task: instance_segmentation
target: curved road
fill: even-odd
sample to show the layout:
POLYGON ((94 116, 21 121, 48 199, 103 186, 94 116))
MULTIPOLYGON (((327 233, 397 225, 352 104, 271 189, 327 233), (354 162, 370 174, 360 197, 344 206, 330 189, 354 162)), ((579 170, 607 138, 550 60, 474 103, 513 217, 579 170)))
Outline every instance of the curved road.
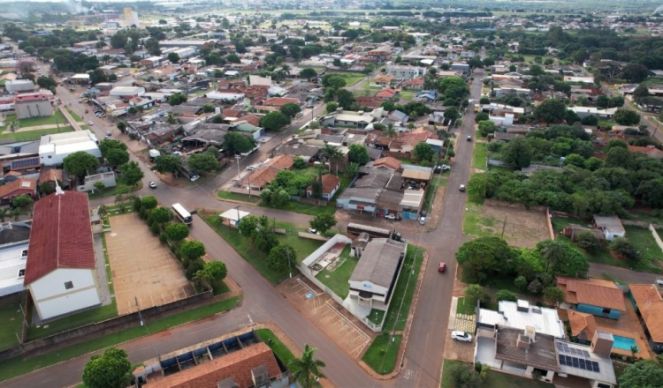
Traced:
MULTIPOLYGON (((442 220, 434 231, 413 236, 413 240, 427 248, 430 255, 423 282, 404 362, 404 369, 397 379, 385 382, 375 380, 320 330, 304 318, 252 267, 198 217, 194 217, 192 236, 204 243, 211 254, 225 262, 233 279, 243 287, 243 301, 241 306, 229 312, 120 345, 129 353, 133 363, 211 338, 254 322, 274 323, 301 347, 310 343, 318 349, 318 357, 327 363, 325 373, 334 384, 341 387, 402 386, 438 387, 444 346, 447 336, 447 326, 455 269, 455 252, 463 240, 462 224, 465 195, 454 189, 469 178, 473 143, 465 141, 465 137, 474 133, 474 112, 470 109, 466 114, 463 124, 459 130, 455 166, 449 178, 449 189, 444 199, 442 220), (441 259, 449 264, 449 275, 443 277, 437 273, 437 263, 441 259)), ((181 188, 162 185, 153 192, 163 204, 179 202, 190 208, 226 209, 234 205, 215 199, 215 193, 219 180, 228 179, 226 175, 181 188)), ((64 386, 79 383, 83 367, 89 358, 88 354, 3 382, 3 386, 16 387, 64 386)), ((255 207, 254 212, 273 216, 298 224, 306 224, 309 217, 298 214, 255 207)), ((108 129, 119 135, 107 121, 88 115, 85 120, 94 122, 95 131, 102 137, 108 129)), ((79 114, 81 108, 73 95, 67 91, 58 89, 58 96, 79 114)), ((480 94, 482 73, 477 73, 471 87, 471 97, 477 100, 480 94)), ((141 162, 146 175, 145 180, 157 180, 153 173, 141 162)))

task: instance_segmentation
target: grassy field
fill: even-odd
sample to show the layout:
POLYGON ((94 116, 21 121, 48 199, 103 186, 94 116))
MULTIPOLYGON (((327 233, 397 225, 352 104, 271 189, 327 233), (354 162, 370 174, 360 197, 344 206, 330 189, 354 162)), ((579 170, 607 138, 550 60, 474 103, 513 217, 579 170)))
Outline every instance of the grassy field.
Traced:
MULTIPOLYGON (((389 373, 394 370, 401 341, 401 335, 390 335, 390 332, 404 330, 417 283, 418 277, 423 259, 424 249, 413 245, 409 244, 400 276, 396 285, 383 327, 383 333, 374 339, 362 358, 372 369, 381 374, 389 373)), ((378 324, 381 319, 381 315, 371 312, 371 319, 378 324)))
POLYGON ((22 314, 21 314, 19 306, 19 301, 13 302, 9 300, 0 305, 0 350, 10 348, 18 344, 18 335, 21 329, 22 314))
POLYGON ((350 256, 350 247, 346 245, 339 259, 343 262, 332 271, 325 269, 315 277, 328 287, 341 298, 345 299, 349 292, 349 286, 348 281, 358 262, 358 259, 350 256))
POLYGON ((146 322, 145 327, 138 326, 99 338, 64 348, 47 354, 25 358, 17 358, 4 361, 0 364, 0 382, 29 372, 91 352, 147 335, 151 335, 176 326, 189 322, 209 317, 221 312, 227 311, 235 307, 240 301, 240 297, 233 297, 166 317, 146 322))
POLYGON ((338 76, 344 79, 346 83, 346 86, 351 86, 358 82, 365 77, 367 77, 363 74, 359 73, 344 72, 342 73, 332 73, 329 75, 333 75, 338 76))
POLYGON ((48 323, 39 327, 32 326, 28 330, 28 340, 32 340, 38 338, 48 336, 63 331, 83 326, 89 324, 102 321, 117 316, 117 310, 114 298, 112 303, 108 305, 95 308, 75 314, 64 317, 48 323))
POLYGON ((467 303, 465 303, 465 299, 463 297, 459 297, 456 309, 456 313, 461 314, 471 315, 475 314, 475 307, 477 306, 467 303))
MULTIPOLYGON (((286 269, 282 271, 276 271, 268 267, 266 258, 266 254, 257 249, 253 241, 241 235, 237 230, 222 224, 217 214, 211 213, 201 212, 201 217, 227 242, 248 262, 269 281, 274 284, 278 284, 289 276, 289 271, 286 269)), ((296 260, 301 261, 321 245, 321 242, 298 237, 296 228, 288 224, 281 224, 277 223, 277 228, 285 228, 287 232, 285 235, 276 235, 279 242, 292 246, 297 255, 296 260)), ((294 262, 292 272, 296 272, 294 262)))
POLYGON ((0 133, 0 141, 9 142, 17 142, 39 140, 42 136, 50 134, 69 132, 73 131, 73 128, 69 126, 63 126, 59 128, 44 129, 15 132, 4 132, 0 133))
POLYGON ((431 211, 431 208, 439 187, 447 185, 448 181, 448 175, 434 175, 429 186, 428 187, 425 194, 423 206, 422 208, 429 212, 431 211))
POLYGON ((466 205, 466 209, 463 222, 463 233, 468 236, 477 237, 491 236, 493 233, 489 230, 495 225, 495 220, 488 217, 482 216, 481 212, 482 206, 478 204, 467 202, 466 205))
POLYGON ((657 261, 663 261, 663 252, 656 243, 650 229, 627 225, 625 227, 627 239, 633 244, 640 253, 643 259, 655 265, 657 261))
POLYGON ((472 163, 473 168, 485 170, 487 166, 488 155, 487 152, 487 143, 481 142, 477 142, 474 146, 474 150, 473 154, 472 163))
MULTIPOLYGON (((527 379, 498 372, 489 370, 485 379, 481 382, 480 386, 483 388, 551 388, 554 386, 537 380, 527 379)), ((444 360, 443 374, 442 377, 441 388, 457 388, 457 386, 453 380, 453 369, 465 366, 472 369, 472 365, 456 360, 444 360)))
POLYGON ((384 333, 375 338, 367 350, 362 358, 363 361, 379 374, 387 374, 393 371, 397 361, 398 351, 402 339, 401 335, 392 336, 388 334, 384 333))
POLYGON ((254 195, 250 197, 248 195, 236 193, 225 191, 219 191, 217 194, 219 198, 227 200, 241 201, 244 202, 256 203, 260 201, 260 197, 254 195))
POLYGON ((415 96, 415 92, 411 91, 401 91, 399 94, 401 99, 406 102, 409 102, 413 100, 415 96))
POLYGON ((287 367, 295 357, 291 351, 271 330, 267 329, 259 329, 255 331, 257 337, 270 347, 276 356, 281 362, 281 363, 287 367))
POLYGON ((54 110, 54 114, 50 116, 46 117, 39 117, 23 119, 16 119, 15 114, 10 114, 6 116, 5 121, 5 126, 0 128, 2 131, 8 128, 10 123, 16 121, 18 125, 18 128, 23 128, 35 126, 46 125, 55 125, 59 124, 62 126, 68 125, 67 121, 63 114, 58 110, 54 110))
MULTIPOLYGON (((314 216, 325 214, 333 214, 335 211, 335 202, 331 202, 327 203, 322 200, 320 206, 314 204, 292 201, 291 199, 285 207, 277 208, 276 209, 284 210, 314 216)), ((253 195, 250 197, 245 194, 235 193, 224 191, 219 191, 217 194, 219 198, 229 200, 253 203, 258 203, 262 207, 268 207, 261 204, 259 195, 253 195)))

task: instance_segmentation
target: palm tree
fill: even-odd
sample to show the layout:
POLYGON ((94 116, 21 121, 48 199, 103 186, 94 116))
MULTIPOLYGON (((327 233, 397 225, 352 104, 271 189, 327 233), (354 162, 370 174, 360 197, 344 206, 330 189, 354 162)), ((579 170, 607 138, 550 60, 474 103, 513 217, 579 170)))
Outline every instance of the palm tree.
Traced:
POLYGON ((307 344, 301 357, 292 360, 290 364, 290 369, 293 379, 297 382, 304 388, 320 387, 319 379, 325 377, 321 370, 321 369, 325 367, 325 363, 314 358, 315 349, 311 347, 307 344))
POLYGON ((329 168, 331 174, 331 166, 334 162, 336 171, 336 175, 338 175, 338 164, 343 157, 343 153, 337 147, 329 145, 330 144, 326 144, 321 151, 322 156, 330 163, 329 168))

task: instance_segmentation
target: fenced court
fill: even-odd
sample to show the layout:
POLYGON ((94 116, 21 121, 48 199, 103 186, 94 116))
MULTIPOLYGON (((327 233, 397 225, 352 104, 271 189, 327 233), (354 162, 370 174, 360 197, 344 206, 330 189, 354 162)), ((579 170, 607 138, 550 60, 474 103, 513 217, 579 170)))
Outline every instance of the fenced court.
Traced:
POLYGON ((147 225, 134 213, 110 217, 111 232, 105 236, 117 307, 119 316, 139 310, 172 302, 193 295, 194 291, 186 278, 180 265, 169 251, 150 231, 147 225))

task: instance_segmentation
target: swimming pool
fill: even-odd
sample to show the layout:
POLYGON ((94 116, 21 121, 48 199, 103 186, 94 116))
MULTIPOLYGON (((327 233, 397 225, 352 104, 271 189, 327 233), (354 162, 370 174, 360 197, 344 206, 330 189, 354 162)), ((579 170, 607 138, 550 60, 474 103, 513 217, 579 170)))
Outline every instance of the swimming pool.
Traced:
POLYGON ((628 337, 624 337, 616 335, 613 335, 614 342, 613 343, 613 347, 619 349, 629 351, 631 351, 632 347, 637 345, 636 341, 632 338, 628 337))

